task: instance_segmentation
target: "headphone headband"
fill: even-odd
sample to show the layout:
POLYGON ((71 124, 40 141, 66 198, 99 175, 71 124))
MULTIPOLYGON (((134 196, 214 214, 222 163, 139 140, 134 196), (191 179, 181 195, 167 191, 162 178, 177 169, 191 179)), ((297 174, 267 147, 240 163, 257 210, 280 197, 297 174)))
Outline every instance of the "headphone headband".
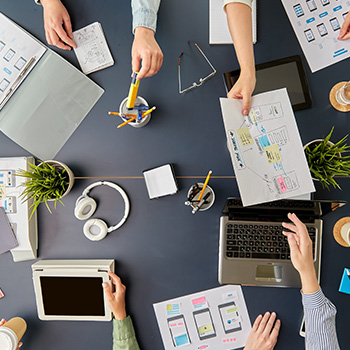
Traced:
MULTIPOLYGON (((96 187, 101 185, 105 185, 115 189, 115 190, 119 192, 122 197, 124 201, 125 207, 123 218, 120 221, 120 222, 113 226, 110 226, 107 230, 107 232, 111 232, 117 229, 123 225, 127 218, 129 214, 130 210, 130 204, 128 196, 122 188, 116 184, 108 181, 100 181, 93 183, 86 187, 83 192, 81 196, 77 199, 76 204, 76 209, 78 206, 80 201, 85 198, 88 197, 88 192, 89 194, 90 190, 96 187)), ((89 215, 91 216, 94 210, 93 210, 91 214, 89 215)))

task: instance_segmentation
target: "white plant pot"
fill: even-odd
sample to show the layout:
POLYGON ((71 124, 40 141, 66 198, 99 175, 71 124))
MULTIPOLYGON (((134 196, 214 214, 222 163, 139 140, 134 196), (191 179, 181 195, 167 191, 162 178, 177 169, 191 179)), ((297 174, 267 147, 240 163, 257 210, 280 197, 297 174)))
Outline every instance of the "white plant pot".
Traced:
MULTIPOLYGON (((71 169, 65 164, 61 162, 54 160, 48 160, 43 162, 48 164, 59 169, 65 169, 67 174, 68 174, 69 184, 67 189, 61 197, 62 198, 68 194, 71 190, 74 184, 75 180, 74 174, 73 173, 71 169)), ((56 199, 48 199, 48 201, 53 201, 56 199)), ((39 165, 39 167, 41 163, 42 164, 41 162, 39 165)))

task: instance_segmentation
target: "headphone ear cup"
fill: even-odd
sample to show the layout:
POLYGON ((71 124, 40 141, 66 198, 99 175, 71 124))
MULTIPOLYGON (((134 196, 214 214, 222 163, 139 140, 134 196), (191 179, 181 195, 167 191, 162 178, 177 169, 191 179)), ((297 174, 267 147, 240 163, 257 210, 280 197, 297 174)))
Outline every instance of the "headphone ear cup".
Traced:
POLYGON ((97 241, 101 240, 106 236, 108 231, 108 227, 106 223, 103 220, 99 219, 90 219, 84 224, 83 229, 84 235, 89 239, 93 241, 97 241), (92 227, 96 227, 97 228, 96 233, 90 231, 92 227))
POLYGON ((85 220, 91 217, 95 211, 97 206, 97 205, 94 199, 88 196, 83 197, 77 201, 74 212, 75 217, 79 219, 80 220, 85 220))

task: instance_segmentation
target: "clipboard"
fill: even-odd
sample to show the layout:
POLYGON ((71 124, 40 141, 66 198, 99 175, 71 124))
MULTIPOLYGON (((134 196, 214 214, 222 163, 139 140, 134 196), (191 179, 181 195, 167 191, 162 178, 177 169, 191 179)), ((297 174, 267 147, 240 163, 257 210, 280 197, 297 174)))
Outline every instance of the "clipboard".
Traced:
POLYGON ((47 47, 1 13, 0 14, 0 23, 5 23, 7 31, 20 28, 29 38, 33 38, 45 48, 45 52, 30 71, 18 85, 15 91, 0 111, 0 130, 15 142, 35 156, 41 159, 53 159, 102 95, 104 90, 56 53, 47 47))

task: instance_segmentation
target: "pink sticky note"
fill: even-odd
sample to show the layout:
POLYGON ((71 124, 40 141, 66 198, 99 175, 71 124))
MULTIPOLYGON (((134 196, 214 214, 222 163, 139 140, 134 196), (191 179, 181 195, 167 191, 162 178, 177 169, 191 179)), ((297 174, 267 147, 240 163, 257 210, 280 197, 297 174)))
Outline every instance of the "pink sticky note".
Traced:
POLYGON ((279 177, 281 178, 277 178, 277 181, 281 191, 283 193, 287 191, 287 188, 284 181, 283 176, 279 177))
POLYGON ((192 304, 195 305, 199 304, 206 303, 206 298, 204 297, 199 297, 201 298, 194 299, 192 300, 192 304))

